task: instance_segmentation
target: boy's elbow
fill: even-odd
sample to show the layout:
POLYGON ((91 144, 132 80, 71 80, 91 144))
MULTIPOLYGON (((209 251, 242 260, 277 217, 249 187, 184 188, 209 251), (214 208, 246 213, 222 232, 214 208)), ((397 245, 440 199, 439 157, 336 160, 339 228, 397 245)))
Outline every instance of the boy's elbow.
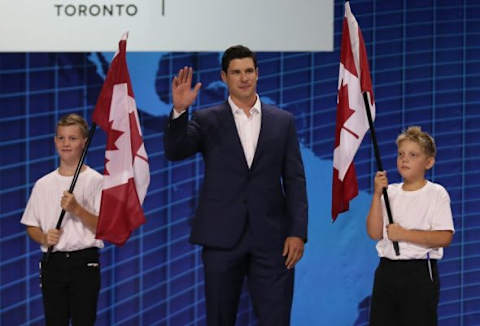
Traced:
POLYGON ((373 235, 369 234, 369 235, 372 240, 379 241, 383 239, 383 236, 381 235, 373 235))
POLYGON ((367 229, 367 233, 369 237, 373 240, 378 241, 382 239, 383 238, 383 234, 380 232, 375 232, 371 230, 367 229))
POLYGON ((366 227, 367 233, 369 237, 373 240, 378 241, 382 239, 383 237, 383 224, 374 223, 372 220, 374 219, 372 218, 370 214, 367 218, 366 227))
POLYGON ((449 230, 444 230, 446 231, 433 231, 436 232, 436 236, 433 240, 433 238, 427 242, 427 247, 434 248, 441 248, 448 247, 451 243, 453 239, 453 232, 449 230))
POLYGON ((443 247, 448 247, 451 243, 453 239, 453 232, 451 231, 445 231, 445 236, 444 240, 443 247))

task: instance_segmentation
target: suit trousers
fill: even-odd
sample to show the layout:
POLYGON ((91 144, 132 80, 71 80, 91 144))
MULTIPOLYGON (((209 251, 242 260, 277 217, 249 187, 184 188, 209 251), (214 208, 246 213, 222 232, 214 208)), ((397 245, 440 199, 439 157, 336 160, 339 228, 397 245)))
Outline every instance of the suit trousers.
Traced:
POLYGON ((98 296, 100 288, 100 273, 98 248, 89 248, 81 250, 68 252, 52 252, 46 265, 45 262, 45 254, 42 260, 41 277, 41 282, 46 324, 48 326, 68 326, 71 320, 72 326, 85 326, 94 325, 96 319, 96 315, 98 296))
POLYGON ((393 260, 382 258, 376 270, 373 291, 371 299, 370 322, 370 326, 437 326, 437 309, 439 298, 440 283, 439 282, 437 264, 436 260, 428 260, 424 259, 412 260, 393 260))
POLYGON ((267 249, 256 246, 250 230, 246 226, 246 230, 237 244, 231 249, 221 249, 204 246, 202 254, 205 276, 205 291, 207 311, 207 326, 234 326, 236 319, 239 301, 243 283, 245 278, 259 326, 290 326, 290 315, 293 295, 294 275, 294 269, 288 270, 285 265, 285 259, 282 255, 283 246, 272 249, 267 249))

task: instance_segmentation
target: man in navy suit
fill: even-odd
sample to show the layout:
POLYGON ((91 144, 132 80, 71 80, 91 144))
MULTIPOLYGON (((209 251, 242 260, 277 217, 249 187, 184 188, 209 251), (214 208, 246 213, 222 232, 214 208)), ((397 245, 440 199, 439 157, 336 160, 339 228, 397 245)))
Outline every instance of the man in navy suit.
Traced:
POLYGON ((276 326, 289 325, 293 292, 294 266, 302 257, 307 236, 307 201, 304 168, 298 143, 294 119, 290 113, 261 102, 256 92, 258 69, 255 54, 241 45, 228 48, 223 55, 221 77, 228 87, 229 95, 227 102, 217 106, 193 112, 191 121, 186 110, 195 100, 201 86, 199 82, 192 88, 192 68, 184 67, 172 81, 173 110, 165 131, 164 142, 166 157, 171 160, 182 160, 198 152, 202 153, 205 165, 205 173, 198 206, 193 221, 190 241, 203 246, 202 256, 205 273, 205 290, 207 310, 207 322, 209 326, 234 326, 242 284, 246 277, 255 312, 261 326, 276 326))

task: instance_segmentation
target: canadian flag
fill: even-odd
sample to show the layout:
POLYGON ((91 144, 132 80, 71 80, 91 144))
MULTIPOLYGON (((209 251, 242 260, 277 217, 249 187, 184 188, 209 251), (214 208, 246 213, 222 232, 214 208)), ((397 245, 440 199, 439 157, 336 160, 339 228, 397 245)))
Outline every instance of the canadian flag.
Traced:
POLYGON ((375 107, 371 79, 363 36, 356 20, 351 11, 348 0, 345 4, 345 13, 343 21, 343 27, 340 60, 337 108, 333 168, 332 201, 332 220, 336 219, 339 213, 347 211, 349 207, 349 203, 358 193, 358 184, 353 159, 369 126, 367 115, 362 93, 366 91, 373 120, 375 116, 375 107))
POLYGON ((142 206, 150 180, 148 157, 144 145, 136 105, 126 62, 126 44, 127 34, 125 34, 119 42, 119 49, 112 61, 93 113, 92 120, 106 132, 107 136, 103 187, 99 218, 96 233, 96 238, 106 240, 117 245, 122 245, 127 241, 133 230, 145 223, 145 219, 142 206))

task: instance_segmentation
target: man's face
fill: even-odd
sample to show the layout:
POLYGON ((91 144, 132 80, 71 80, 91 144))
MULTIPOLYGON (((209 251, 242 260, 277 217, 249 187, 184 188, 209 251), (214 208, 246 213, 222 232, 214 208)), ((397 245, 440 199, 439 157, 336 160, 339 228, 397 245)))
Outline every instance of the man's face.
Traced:
POLYGON ((221 74, 222 79, 227 85, 230 95, 233 100, 242 101, 251 101, 256 95, 256 90, 258 75, 258 69, 256 69, 252 58, 246 57, 247 58, 234 59, 230 61, 227 72, 222 71, 221 74))

